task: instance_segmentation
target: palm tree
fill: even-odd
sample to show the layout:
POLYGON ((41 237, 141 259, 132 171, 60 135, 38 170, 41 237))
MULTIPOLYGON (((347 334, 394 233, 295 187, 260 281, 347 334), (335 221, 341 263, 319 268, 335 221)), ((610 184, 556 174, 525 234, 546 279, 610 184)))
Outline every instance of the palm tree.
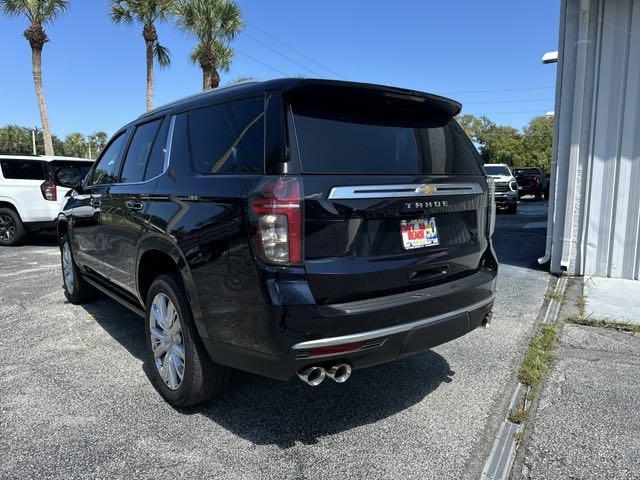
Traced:
POLYGON ((52 138, 49 126, 46 103, 42 83, 42 49, 49 39, 44 29, 44 25, 50 22, 67 9, 68 5, 68 0, 0 0, 0 8, 6 15, 24 15, 30 23, 29 27, 24 31, 24 36, 29 42, 32 52, 32 72, 37 100, 43 129, 45 155, 53 155, 54 151, 52 138))
POLYGON ((142 35, 145 43, 146 53, 146 111, 152 109, 154 73, 153 68, 155 59, 162 68, 170 65, 170 57, 168 49, 159 43, 155 23, 159 21, 166 21, 169 15, 173 12, 174 0, 111 0, 111 8, 110 17, 114 23, 120 23, 131 24, 135 20, 143 25, 142 35))
POLYGON ((236 37, 243 27, 243 23, 239 7, 233 0, 177 0, 176 9, 178 16, 178 27, 190 32, 197 38, 198 42, 191 54, 192 61, 199 64, 203 73, 203 90, 217 88, 220 82, 219 71, 228 71, 233 55, 229 42, 236 37))

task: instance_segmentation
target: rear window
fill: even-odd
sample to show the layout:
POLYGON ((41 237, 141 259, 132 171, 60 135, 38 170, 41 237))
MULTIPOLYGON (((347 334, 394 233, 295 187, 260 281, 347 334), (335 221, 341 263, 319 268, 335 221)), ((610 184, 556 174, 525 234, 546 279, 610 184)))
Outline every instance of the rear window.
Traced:
POLYGON ((45 180, 45 174, 42 161, 32 160, 13 160, 9 159, 0 161, 0 165, 4 178, 9 179, 34 180, 45 180))
POLYGON ((540 174, 542 173, 539 169, 535 168, 522 168, 520 169, 515 169, 514 171, 514 175, 525 174, 540 174))
POLYGON ((181 137, 186 129, 187 141, 185 146, 180 141, 176 142, 175 149, 187 148, 193 165, 196 171, 203 174, 220 173, 264 173, 264 101, 263 97, 240 100, 198 109, 181 114, 176 117, 176 136, 181 137))
POLYGON ((292 105, 290 115, 294 138, 297 143, 302 172, 314 174, 360 174, 405 175, 426 174, 430 175, 447 174, 482 174, 481 165, 473 146, 454 119, 435 115, 429 119, 427 115, 391 109, 372 112, 349 108, 338 108, 325 109, 315 106, 292 105))
POLYGON ((74 167, 80 171, 80 180, 84 179, 93 165, 93 162, 71 161, 54 161, 49 164, 53 174, 54 181, 57 185, 61 185, 63 183, 70 184, 70 179, 61 177, 69 173, 61 170, 66 167, 74 167))

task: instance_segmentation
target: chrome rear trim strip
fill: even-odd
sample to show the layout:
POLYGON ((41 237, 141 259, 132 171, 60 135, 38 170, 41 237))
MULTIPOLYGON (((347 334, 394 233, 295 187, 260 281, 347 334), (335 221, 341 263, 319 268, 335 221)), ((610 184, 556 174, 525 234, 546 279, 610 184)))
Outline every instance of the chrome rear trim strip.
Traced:
POLYGON ((494 301, 495 296, 493 295, 482 301, 457 310, 415 321, 394 326, 353 334, 337 337, 333 337, 303 342, 296 344, 291 348, 294 350, 303 350, 316 348, 327 347, 349 343, 360 342, 376 338, 389 336, 421 327, 452 317, 467 313, 483 307, 494 301))
POLYGON ((346 199, 365 199, 388 198, 413 197, 454 195, 479 194, 483 192, 482 187, 476 183, 447 183, 445 184, 411 184, 389 185, 374 185, 342 186, 332 188, 328 198, 333 200, 346 199))

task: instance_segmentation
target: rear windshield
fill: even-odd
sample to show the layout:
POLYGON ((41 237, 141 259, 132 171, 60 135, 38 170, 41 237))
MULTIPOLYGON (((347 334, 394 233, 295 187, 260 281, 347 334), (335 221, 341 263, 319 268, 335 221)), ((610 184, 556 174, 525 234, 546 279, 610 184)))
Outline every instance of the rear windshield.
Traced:
POLYGON ((81 182, 86 176, 93 165, 94 162, 68 161, 52 161, 50 165, 53 175, 54 182, 58 185, 64 184, 68 185, 81 182), (65 167, 74 167, 80 171, 80 182, 76 182, 75 179, 71 179, 68 177, 74 173, 71 169, 61 170, 65 167))
POLYGON ((514 170, 514 175, 525 174, 541 174, 542 172, 537 168, 520 168, 522 169, 518 169, 514 170))
POLYGON ((363 174, 404 175, 427 174, 431 175, 446 174, 482 174, 481 165, 473 146, 457 123, 449 117, 435 116, 429 119, 427 115, 395 109, 370 111, 337 107, 324 109, 318 106, 290 105, 290 122, 293 126, 293 137, 297 143, 302 172, 314 174, 363 174))

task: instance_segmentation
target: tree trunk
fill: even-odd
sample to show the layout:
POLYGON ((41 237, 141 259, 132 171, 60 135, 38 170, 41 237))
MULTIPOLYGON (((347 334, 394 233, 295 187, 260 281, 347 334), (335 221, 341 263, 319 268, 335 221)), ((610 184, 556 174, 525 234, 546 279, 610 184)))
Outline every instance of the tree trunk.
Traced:
POLYGON ((210 88, 213 89, 218 88, 218 87, 220 83, 220 78, 216 68, 212 67, 210 75, 210 88))
POLYGON ((39 108, 43 131, 44 147, 44 151, 45 155, 54 155, 54 151, 51 134, 49 127, 46 103, 42 83, 42 70, 41 65, 42 47, 32 47, 32 71, 36 95, 39 108))
POLYGON ((150 111, 152 109, 154 72, 153 69, 153 42, 145 41, 146 47, 146 111, 150 111))
POLYGON ((202 68, 203 76, 203 91, 205 91, 209 89, 211 89, 211 78, 209 70, 207 68, 203 66, 202 68))

